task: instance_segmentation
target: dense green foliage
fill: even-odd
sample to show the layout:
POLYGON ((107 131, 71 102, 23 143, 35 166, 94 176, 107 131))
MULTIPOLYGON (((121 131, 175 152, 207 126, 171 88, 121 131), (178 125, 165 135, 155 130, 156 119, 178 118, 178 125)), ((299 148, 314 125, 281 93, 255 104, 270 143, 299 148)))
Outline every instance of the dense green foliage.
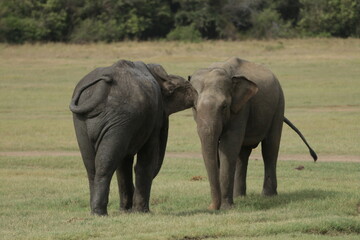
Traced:
POLYGON ((317 36, 360 37, 360 0, 229 0, 225 1, 217 0, 75 0, 0 0, 0 41, 5 42, 17 43, 42 41, 89 42, 103 41, 108 42, 119 41, 128 39, 141 40, 161 39, 197 41, 203 39, 273 38, 282 37, 317 36))

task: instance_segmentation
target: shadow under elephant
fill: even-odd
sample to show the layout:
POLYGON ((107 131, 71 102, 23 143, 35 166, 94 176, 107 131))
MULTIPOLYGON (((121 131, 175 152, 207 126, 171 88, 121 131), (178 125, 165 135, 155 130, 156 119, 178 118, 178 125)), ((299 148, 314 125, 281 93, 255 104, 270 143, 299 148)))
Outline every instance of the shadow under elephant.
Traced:
MULTIPOLYGON (((290 192, 283 192, 276 196, 266 197, 256 193, 250 193, 245 197, 239 197, 235 199, 235 203, 233 207, 225 211, 238 211, 239 213, 252 211, 252 212, 268 210, 272 209, 281 208, 289 204, 300 203, 308 201, 312 201, 321 200, 328 198, 334 198, 341 193, 334 191, 330 191, 319 189, 309 189, 305 190, 298 190, 290 192)), ((168 213, 176 216, 188 216, 207 213, 210 214, 223 214, 224 211, 216 211, 203 209, 199 208, 200 209, 194 209, 187 211, 182 211, 175 213, 168 213)))

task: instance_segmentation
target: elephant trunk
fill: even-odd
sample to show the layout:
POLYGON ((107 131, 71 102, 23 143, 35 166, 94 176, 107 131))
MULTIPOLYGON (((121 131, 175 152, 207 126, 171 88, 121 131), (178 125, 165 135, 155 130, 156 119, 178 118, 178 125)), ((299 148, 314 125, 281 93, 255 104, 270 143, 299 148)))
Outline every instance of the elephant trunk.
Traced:
POLYGON ((217 118, 203 118, 199 117, 202 115, 199 111, 197 117, 197 129, 200 140, 201 141, 202 153, 206 168, 210 185, 212 201, 212 203, 208 209, 220 209, 221 201, 221 193, 219 175, 219 162, 218 149, 220 134, 222 130, 222 126, 215 119, 217 118), (203 120, 205 119, 211 119, 209 120, 203 120))

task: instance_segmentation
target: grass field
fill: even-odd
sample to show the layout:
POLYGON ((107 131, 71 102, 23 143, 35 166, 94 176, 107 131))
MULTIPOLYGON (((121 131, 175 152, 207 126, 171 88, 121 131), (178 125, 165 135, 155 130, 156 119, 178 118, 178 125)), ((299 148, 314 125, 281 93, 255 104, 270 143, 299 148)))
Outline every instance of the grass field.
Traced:
MULTIPOLYGON (((262 161, 253 159, 249 165, 248 196, 237 200, 234 208, 228 211, 212 212, 206 210, 210 200, 209 188, 202 160, 197 157, 167 157, 160 173, 153 185, 150 214, 127 214, 118 212, 117 182, 113 180, 109 208, 110 216, 105 219, 89 216, 87 178, 80 158, 75 156, 0 156, 0 239, 160 239, 183 240, 218 239, 359 239, 360 229, 360 164, 347 162, 326 162, 328 156, 344 156, 348 159, 360 157, 360 39, 310 39, 301 40, 184 43, 170 42, 128 42, 109 44, 71 45, 58 44, 30 45, 0 45, 0 152, 44 151, 55 152, 78 151, 68 104, 75 84, 87 73, 96 67, 110 65, 118 59, 140 60, 162 64, 168 72, 186 77, 199 68, 235 55, 267 66, 277 75, 284 89, 286 100, 286 116, 300 129, 319 156, 319 163, 313 164, 309 155, 308 161, 280 161, 278 165, 279 196, 271 198, 260 197, 263 174, 262 161), (294 170, 299 165, 306 167, 302 171, 294 170), (195 175, 201 181, 191 181, 195 175)), ((200 146, 190 109, 171 116, 169 139, 167 152, 200 153, 200 146)), ((308 155, 306 148, 296 134, 288 127, 284 127, 280 155, 308 155)))

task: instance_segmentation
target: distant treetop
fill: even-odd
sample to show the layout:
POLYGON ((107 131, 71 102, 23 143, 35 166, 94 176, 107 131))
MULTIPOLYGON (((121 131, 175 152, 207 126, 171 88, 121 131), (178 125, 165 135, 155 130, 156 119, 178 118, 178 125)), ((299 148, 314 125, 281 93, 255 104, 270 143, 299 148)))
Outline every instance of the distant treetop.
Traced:
POLYGON ((75 0, 0 0, 0 41, 12 43, 37 42, 70 42, 81 43, 102 41, 111 42, 126 40, 147 40, 162 39, 188 41, 199 41, 203 39, 228 39, 232 40, 248 38, 264 39, 275 38, 319 36, 326 37, 360 37, 360 0, 217 0, 75 0))

